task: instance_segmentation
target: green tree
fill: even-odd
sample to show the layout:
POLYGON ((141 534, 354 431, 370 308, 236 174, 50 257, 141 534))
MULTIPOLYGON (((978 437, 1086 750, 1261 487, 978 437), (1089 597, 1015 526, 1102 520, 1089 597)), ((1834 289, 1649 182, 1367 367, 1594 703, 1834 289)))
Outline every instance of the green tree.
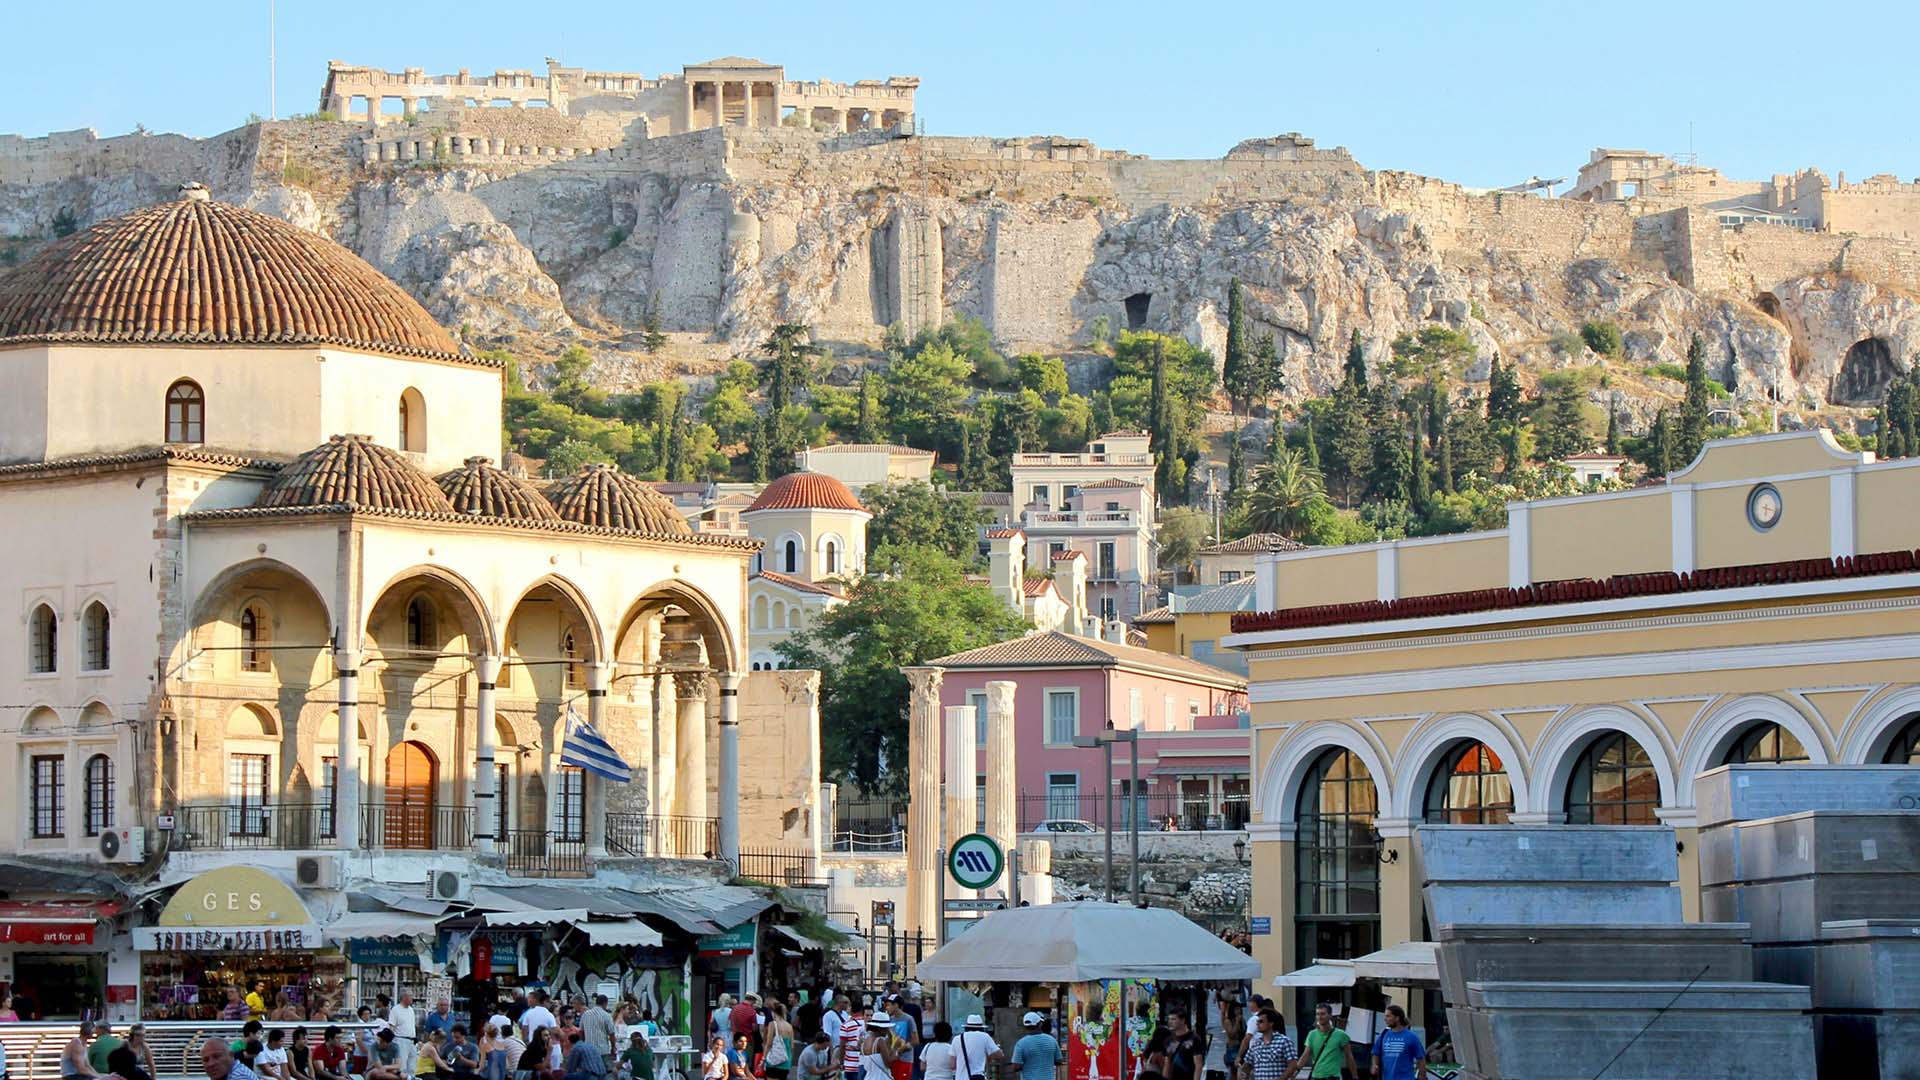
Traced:
POLYGON ((871 485, 862 490, 862 501, 874 516, 867 527, 869 548, 919 544, 933 547, 969 567, 977 560, 978 527, 990 518, 973 495, 944 492, 918 480, 906 482, 871 485))
POLYGON ((1327 419, 1327 445, 1325 451, 1325 466, 1328 479, 1339 486, 1341 504, 1351 506, 1364 488, 1364 482, 1373 457, 1373 450, 1366 412, 1365 392, 1361 383, 1345 382, 1335 389, 1327 419))
POLYGON ((642 349, 650 355, 658 354, 668 343, 668 338, 662 327, 662 323, 657 297, 651 297, 643 319, 642 349))
POLYGON ((1209 541, 1212 525, 1212 515, 1196 507, 1172 507, 1160 514, 1158 536, 1160 567, 1175 574, 1177 581, 1182 575, 1191 578, 1191 570, 1198 553, 1209 541))
POLYGON ((759 421, 746 389, 722 380, 702 407, 701 416, 711 426, 722 443, 730 445, 746 440, 759 421))
POLYGON ((547 471, 555 477, 571 476, 587 465, 598 463, 612 463, 612 456, 591 442, 568 438, 554 447, 547 457, 547 471))
POLYGON ((1246 521, 1253 531, 1275 532, 1298 539, 1309 526, 1314 508, 1326 500, 1320 473, 1308 464, 1304 453, 1284 446, 1273 460, 1257 469, 1254 474, 1254 489, 1249 499, 1246 521))
POLYGON ((1591 441, 1587 431, 1582 391, 1575 384, 1564 384, 1551 389, 1539 413, 1543 419, 1537 425, 1537 451, 1544 460, 1560 461, 1591 449, 1591 441))
POLYGON ((1350 343, 1345 358, 1343 372, 1343 380, 1346 385, 1363 390, 1367 387, 1367 372, 1362 339, 1359 331, 1356 329, 1351 332, 1350 343))
POLYGON ((1428 325, 1413 333, 1404 332, 1396 336, 1392 343, 1395 374, 1403 378, 1421 376, 1431 379, 1446 377, 1472 359, 1475 351, 1470 337, 1466 332, 1439 325, 1428 325))
POLYGON ((772 477, 772 428, 776 419, 769 413, 752 429, 747 454, 747 479, 757 483, 767 483, 772 477))
POLYGON ((1263 332, 1259 337, 1255 350, 1255 365, 1262 374, 1260 397, 1263 403, 1275 393, 1283 391, 1285 387, 1285 379, 1274 336, 1271 332, 1263 332))
POLYGON ((1410 466, 1409 505, 1415 515, 1423 516, 1428 512, 1431 494, 1430 473, 1426 452, 1426 441, 1421 430, 1424 426, 1424 417, 1416 417, 1411 439, 1412 445, 1410 466))
POLYGON ((1269 370, 1260 361, 1255 340, 1251 337, 1249 323, 1246 313, 1242 285, 1236 276, 1231 280, 1228 293, 1226 338, 1222 372, 1222 381, 1235 411, 1248 410, 1266 395, 1269 370))
POLYGON ((51 223, 52 236, 57 239, 72 235, 78 228, 78 221, 76 215, 70 207, 62 207, 54 216, 51 223))
POLYGON ((1520 418, 1521 406, 1521 390, 1517 375, 1511 367, 1502 365, 1497 355, 1491 361, 1489 375, 1489 387, 1486 411, 1487 418, 1494 425, 1517 423, 1520 418))
POLYGON ((1017 636, 1029 626, 986 587, 966 579, 964 565, 936 547, 890 544, 874 548, 868 563, 883 573, 853 581, 846 603, 827 609, 813 625, 776 646, 792 666, 821 671, 821 746, 826 773, 870 791, 879 787, 883 777, 894 786, 905 785, 909 690, 902 668, 1017 636))
MULTIPOLYGON (((1321 470, 1321 459, 1315 432, 1316 423, 1313 412, 1307 412, 1302 425, 1303 435, 1303 443, 1302 450, 1306 465, 1317 473, 1321 470)), ((1278 418, 1276 416, 1274 424, 1277 446, 1281 429, 1278 418)), ((1269 455, 1271 460, 1278 455, 1269 455)))
POLYGON ((811 341, 811 328, 805 324, 783 323, 775 326, 760 350, 769 360, 762 370, 762 380, 766 387, 769 410, 777 414, 798 401, 809 389, 815 380, 815 364, 826 351, 811 341))
POLYGON ((1039 394, 1048 402, 1053 402, 1070 393, 1068 376, 1064 360, 1057 357, 1047 357, 1035 354, 1027 354, 1016 358, 1016 364, 1020 385, 1039 394))
POLYGON ((1605 438, 1605 452, 1610 455, 1619 455, 1620 449, 1619 411, 1617 398, 1609 401, 1608 410, 1608 420, 1605 438))
POLYGON ((1581 326, 1580 335, 1585 345, 1595 353, 1610 357, 1619 357, 1623 350, 1623 339, 1620 329, 1616 324, 1606 321, 1588 321, 1581 326))
POLYGON ((1445 440, 1451 457, 1449 478, 1453 487, 1462 486, 1468 476, 1490 477, 1496 452, 1491 429, 1478 401, 1469 398, 1460 409, 1454 410, 1449 417, 1445 440))
POLYGON ((951 421, 958 415, 969 393, 966 384, 974 369, 971 363, 944 341, 931 344, 911 356, 895 356, 881 379, 880 402, 896 440, 908 445, 954 455, 958 448, 950 441, 955 430, 951 421))
POLYGON ((1367 419, 1369 446, 1369 463, 1366 479, 1367 499, 1378 502, 1404 502, 1408 498, 1411 462, 1405 422, 1393 400, 1388 383, 1378 382, 1369 390, 1367 419))
POLYGON ((1686 392, 1674 448, 1674 458, 1683 463, 1690 462, 1697 456, 1707 440, 1710 402, 1710 392, 1705 364, 1705 343, 1701 335, 1695 334, 1691 340, 1687 354, 1686 373, 1686 392))

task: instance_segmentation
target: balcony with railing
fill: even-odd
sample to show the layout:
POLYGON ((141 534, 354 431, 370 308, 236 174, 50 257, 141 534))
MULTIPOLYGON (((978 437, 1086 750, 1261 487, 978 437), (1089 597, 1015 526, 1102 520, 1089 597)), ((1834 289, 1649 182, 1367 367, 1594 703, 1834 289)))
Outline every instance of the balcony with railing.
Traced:
POLYGON ((1134 510, 1072 510, 1026 509, 1021 513, 1022 526, 1035 530, 1058 529, 1094 529, 1107 531, 1137 528, 1141 521, 1141 515, 1134 510))
POLYGON ((693 816, 610 813, 606 815, 606 848, 609 856, 627 858, 681 858, 708 859, 716 857, 719 848, 717 819, 693 816))
POLYGON ((1151 468, 1156 464, 1153 454, 1148 452, 1083 453, 1017 453, 1013 455, 1012 468, 1035 467, 1122 466, 1143 466, 1151 468))

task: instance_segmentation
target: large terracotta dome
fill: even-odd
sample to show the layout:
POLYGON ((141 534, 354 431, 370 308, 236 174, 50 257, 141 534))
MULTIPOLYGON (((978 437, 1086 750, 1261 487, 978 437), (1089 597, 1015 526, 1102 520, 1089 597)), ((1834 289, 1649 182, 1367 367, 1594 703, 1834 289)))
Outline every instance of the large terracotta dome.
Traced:
POLYGON ((435 480, 458 513, 506 519, 540 522, 558 522, 562 520, 554 508, 532 484, 492 465, 488 457, 467 458, 462 468, 444 473, 435 480))
POLYGON ((763 510, 814 509, 852 511, 865 511, 865 507, 843 482, 825 474, 810 472, 797 472, 781 476, 768 485, 745 511, 749 513, 763 510))
POLYGON ((335 435, 327 443, 305 453, 283 467, 257 498, 255 505, 264 508, 335 507, 451 514, 454 509, 439 487, 400 452, 377 443, 368 435, 335 435))
POLYGON ((643 482, 607 464, 591 464, 573 476, 556 482, 547 491, 548 498, 563 519, 583 525, 665 535, 692 535, 692 529, 672 501, 643 482))
POLYGON ((326 345, 392 355, 459 359, 457 342, 410 295, 370 265, 334 241, 262 213, 211 200, 196 185, 182 199, 137 211, 54 242, 0 278, 0 343, 124 343, 238 345, 326 345))

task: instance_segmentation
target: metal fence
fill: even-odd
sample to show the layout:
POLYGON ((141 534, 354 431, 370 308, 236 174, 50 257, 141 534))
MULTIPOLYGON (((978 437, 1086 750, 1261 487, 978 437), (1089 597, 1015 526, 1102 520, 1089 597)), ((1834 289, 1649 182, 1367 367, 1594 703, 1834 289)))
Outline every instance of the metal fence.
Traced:
POLYGON ((885 798, 839 799, 835 807, 835 824, 828 846, 829 850, 840 852, 872 851, 876 852, 903 851, 905 846, 905 825, 907 818, 906 800, 885 798))
MULTIPOLYGON (((62 1076, 61 1055, 66 1045, 78 1034, 78 1022, 9 1022, 0 1027, 0 1040, 5 1046, 5 1075, 11 1080, 58 1080, 62 1076)), ((209 1038, 229 1041, 240 1036, 242 1025, 238 1022, 149 1021, 143 1024, 157 1077, 205 1077, 199 1055, 202 1043, 209 1038)), ((267 1029, 288 1029, 305 1025, 310 1037, 317 1039, 327 1022, 269 1023, 267 1029)), ((340 1023, 347 1033, 384 1026, 384 1024, 340 1023)), ((115 1022, 114 1035, 124 1036, 129 1023, 115 1022)))
POLYGON ((586 877, 591 875, 593 867, 587 854, 585 838, 537 830, 509 830, 506 835, 504 858, 506 872, 513 876, 562 877, 586 877))
MULTIPOLYGON (((173 810, 174 824, 168 843, 172 850, 305 850, 332 846, 336 838, 336 812, 329 803, 236 803, 186 806, 173 810)), ((458 850, 472 847, 475 810, 469 806, 376 803, 361 806, 359 846, 364 849, 458 850)))
MULTIPOLYGON (((1142 831, 1207 831, 1244 829, 1250 815, 1250 801, 1245 795, 1214 798, 1165 792, 1140 795, 1131 799, 1117 793, 1111 797, 1114 828, 1129 828, 1136 814, 1142 831)), ((1042 794, 1027 792, 1019 796, 1019 829, 1023 832, 1035 831, 1043 822, 1082 821, 1104 829, 1109 799, 1104 791, 1096 789, 1055 789, 1042 794)))
POLYGON ((779 885, 822 885, 827 884, 814 855, 810 852, 775 849, 744 849, 740 851, 738 872, 740 876, 779 885))
POLYGON ((718 851, 718 822, 716 818, 673 815, 655 815, 624 813, 608 813, 605 820, 607 852, 613 857, 714 858, 718 851))

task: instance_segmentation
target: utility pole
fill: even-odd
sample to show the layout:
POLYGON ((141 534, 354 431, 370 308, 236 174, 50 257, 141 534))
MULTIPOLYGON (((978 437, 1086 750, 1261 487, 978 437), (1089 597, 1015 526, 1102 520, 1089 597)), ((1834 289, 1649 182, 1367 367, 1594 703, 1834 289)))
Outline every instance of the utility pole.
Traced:
POLYGON ((1130 745, 1129 761, 1130 769, 1129 799, 1134 801, 1129 814, 1131 891, 1132 904, 1137 908, 1142 906, 1141 886, 1139 862, 1139 824, 1137 811, 1139 796, 1138 755, 1138 729, 1124 733, 1125 739, 1130 745))
POLYGON ((269 58, 270 80, 270 120, 277 120, 277 0, 269 0, 269 58))

